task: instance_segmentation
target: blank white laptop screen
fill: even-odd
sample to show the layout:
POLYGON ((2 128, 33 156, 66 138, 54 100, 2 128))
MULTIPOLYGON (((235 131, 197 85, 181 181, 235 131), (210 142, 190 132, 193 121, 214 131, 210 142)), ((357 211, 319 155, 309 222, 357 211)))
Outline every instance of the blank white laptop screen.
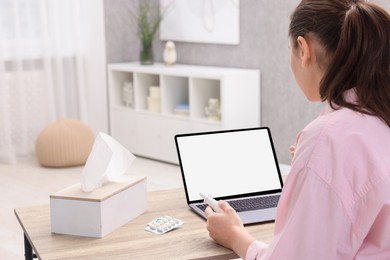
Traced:
POLYGON ((267 128, 255 128, 257 129, 209 133, 189 135, 177 137, 176 141, 180 151, 180 157, 183 176, 188 194, 188 200, 191 201, 201 200, 200 192, 217 198, 264 191, 278 190, 282 188, 275 155, 267 128))

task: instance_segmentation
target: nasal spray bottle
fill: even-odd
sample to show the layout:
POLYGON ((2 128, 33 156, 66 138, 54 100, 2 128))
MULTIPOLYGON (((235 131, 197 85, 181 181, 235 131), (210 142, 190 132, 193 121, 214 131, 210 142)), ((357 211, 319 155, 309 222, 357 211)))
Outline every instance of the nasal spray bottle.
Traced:
POLYGON ((209 205, 214 211, 218 213, 222 213, 223 212, 221 208, 219 207, 218 203, 219 202, 215 200, 215 199, 210 196, 205 196, 204 194, 200 193, 199 195, 204 199, 204 203, 209 205))

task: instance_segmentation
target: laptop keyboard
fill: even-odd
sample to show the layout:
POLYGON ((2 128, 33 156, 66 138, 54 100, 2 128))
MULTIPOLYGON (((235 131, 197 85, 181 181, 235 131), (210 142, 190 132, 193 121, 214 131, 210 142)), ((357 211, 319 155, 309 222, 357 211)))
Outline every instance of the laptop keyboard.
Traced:
MULTIPOLYGON (((273 196, 256 197, 243 199, 228 201, 229 204, 238 212, 255 210, 276 207, 278 203, 280 196, 281 195, 271 195, 273 196)), ((196 206, 201 209, 203 212, 207 208, 208 204, 200 204, 196 206)))

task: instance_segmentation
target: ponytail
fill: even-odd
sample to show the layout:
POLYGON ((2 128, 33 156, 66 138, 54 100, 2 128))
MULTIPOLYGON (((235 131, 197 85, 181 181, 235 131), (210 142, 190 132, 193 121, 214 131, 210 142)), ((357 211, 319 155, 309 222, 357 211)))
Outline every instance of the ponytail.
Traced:
POLYGON ((307 34, 312 32, 324 47, 326 54, 324 59, 327 60, 324 77, 320 83, 320 94, 323 101, 328 101, 331 106, 338 105, 363 113, 378 116, 390 127, 390 15, 383 9, 377 5, 360 0, 303 0, 292 15, 289 34, 296 39, 299 36, 305 36, 303 30, 307 34), (344 99, 343 92, 354 87, 358 98, 358 103, 349 103, 344 99), (311 16, 307 16, 309 11, 311 16))

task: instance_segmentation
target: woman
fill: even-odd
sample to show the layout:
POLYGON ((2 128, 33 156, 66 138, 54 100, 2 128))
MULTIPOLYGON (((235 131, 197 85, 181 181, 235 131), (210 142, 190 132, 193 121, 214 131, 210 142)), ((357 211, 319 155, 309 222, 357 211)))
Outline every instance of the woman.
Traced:
POLYGON ((364 259, 390 259, 390 15, 380 7, 362 0, 302 0, 292 15, 289 31, 291 55, 291 67, 298 84, 309 101, 324 101, 328 104, 320 116, 299 133, 296 143, 291 171, 285 185, 279 204, 275 224, 274 238, 269 245, 256 240, 247 232, 238 216, 227 202, 219 202, 224 213, 215 213, 208 207, 205 212, 208 217, 207 226, 210 235, 217 243, 234 250, 240 257, 248 259, 364 259))

